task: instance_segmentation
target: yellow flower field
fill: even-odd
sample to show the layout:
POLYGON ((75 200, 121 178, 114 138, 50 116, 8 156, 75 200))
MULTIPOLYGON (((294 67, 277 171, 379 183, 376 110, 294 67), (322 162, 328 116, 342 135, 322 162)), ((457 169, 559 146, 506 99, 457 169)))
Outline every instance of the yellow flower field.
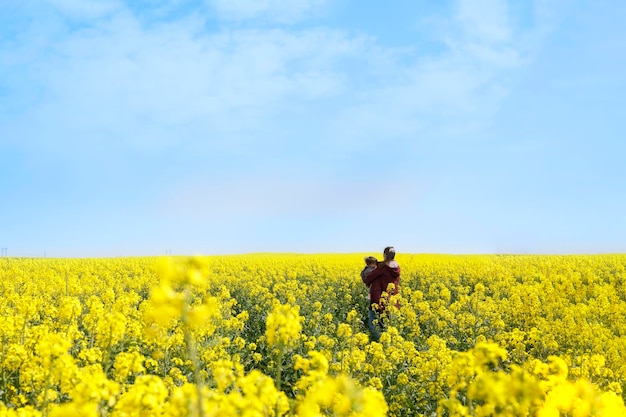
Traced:
POLYGON ((626 255, 568 256, 507 256, 397 255, 402 270, 398 309, 389 308, 388 326, 379 343, 370 341, 368 330, 361 322, 367 310, 366 289, 359 276, 365 254, 256 254, 233 256, 93 259, 0 259, 0 416, 109 416, 114 417, 169 416, 534 416, 543 417, 626 416, 623 391, 626 385, 626 255))

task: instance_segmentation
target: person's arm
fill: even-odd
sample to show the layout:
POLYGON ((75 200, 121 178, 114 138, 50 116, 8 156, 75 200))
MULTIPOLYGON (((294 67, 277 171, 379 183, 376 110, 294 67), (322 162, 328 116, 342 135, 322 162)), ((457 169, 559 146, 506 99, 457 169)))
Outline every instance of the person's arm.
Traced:
POLYGON ((381 265, 370 272, 366 277, 364 281, 364 283, 368 286, 378 278, 383 275, 383 268, 385 267, 381 265))
POLYGON ((364 284, 366 279, 366 278, 369 272, 372 272, 370 271, 369 271, 367 266, 361 271, 360 275, 363 282, 364 284))

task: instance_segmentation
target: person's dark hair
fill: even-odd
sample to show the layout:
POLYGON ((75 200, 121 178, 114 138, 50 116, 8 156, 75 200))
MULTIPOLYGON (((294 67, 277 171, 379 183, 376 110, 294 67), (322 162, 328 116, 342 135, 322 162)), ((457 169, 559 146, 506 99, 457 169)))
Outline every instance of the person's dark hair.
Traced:
POLYGON ((376 264, 378 262, 376 257, 371 256, 367 256, 369 257, 365 257, 365 263, 368 265, 372 264, 376 264))
POLYGON ((385 248, 383 253, 385 258, 385 260, 393 260, 395 257, 396 251, 395 253, 395 249, 393 246, 389 246, 385 248))

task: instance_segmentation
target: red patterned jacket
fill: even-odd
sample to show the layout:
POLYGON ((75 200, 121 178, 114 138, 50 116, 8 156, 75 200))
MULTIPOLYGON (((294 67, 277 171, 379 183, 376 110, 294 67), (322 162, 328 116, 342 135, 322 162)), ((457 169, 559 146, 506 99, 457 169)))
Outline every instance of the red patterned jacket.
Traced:
POLYGON ((376 304, 379 306, 378 311, 381 312, 384 310, 384 305, 388 303, 390 296, 398 294, 400 275, 400 265, 394 260, 388 262, 388 264, 384 263, 379 264, 377 268, 371 271, 366 277, 364 282, 369 287, 370 295, 370 308, 372 308, 372 304, 376 304), (388 297, 381 305, 381 296, 384 291, 388 291, 388 297), (390 283, 394 283, 393 288, 387 289, 390 283))

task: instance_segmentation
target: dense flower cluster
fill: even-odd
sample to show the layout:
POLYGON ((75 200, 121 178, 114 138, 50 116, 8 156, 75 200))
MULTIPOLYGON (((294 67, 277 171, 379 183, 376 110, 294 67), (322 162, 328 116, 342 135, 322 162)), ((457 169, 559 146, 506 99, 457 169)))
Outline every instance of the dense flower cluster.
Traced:
POLYGON ((571 256, 485 256, 397 255, 402 268, 398 307, 387 310, 387 329, 378 342, 372 342, 362 320, 367 311, 366 289, 359 278, 363 254, 292 255, 262 254, 235 256, 100 259, 0 259, 0 416, 40 417, 223 416, 537 416, 626 416, 624 401, 626 379, 626 255, 571 256))

